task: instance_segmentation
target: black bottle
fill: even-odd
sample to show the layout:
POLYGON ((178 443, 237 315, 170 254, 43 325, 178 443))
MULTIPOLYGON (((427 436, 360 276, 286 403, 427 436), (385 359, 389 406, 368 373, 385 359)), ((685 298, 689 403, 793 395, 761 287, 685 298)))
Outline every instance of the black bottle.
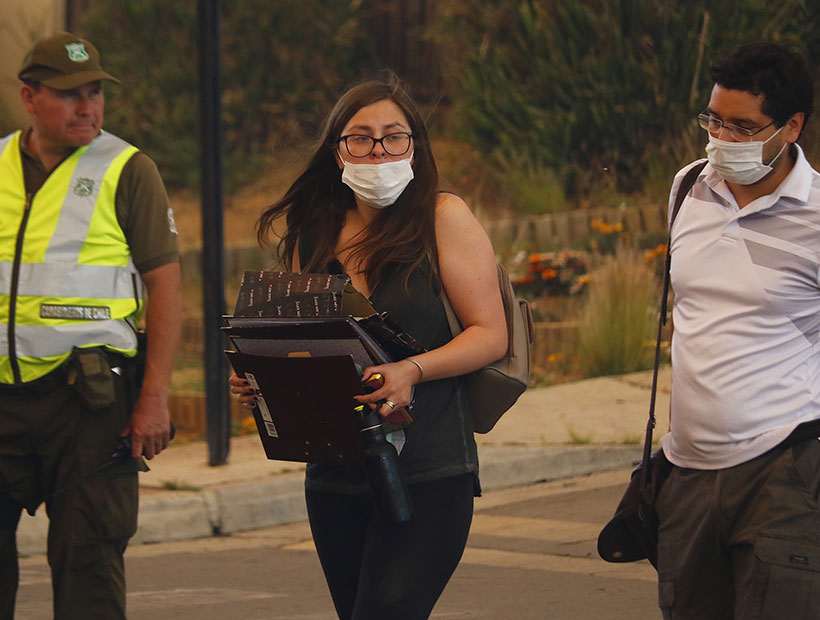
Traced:
POLYGON ((380 520, 384 526, 405 524, 413 519, 413 509, 405 482, 399 468, 396 448, 386 439, 379 414, 365 406, 360 406, 356 408, 363 448, 362 462, 380 520))

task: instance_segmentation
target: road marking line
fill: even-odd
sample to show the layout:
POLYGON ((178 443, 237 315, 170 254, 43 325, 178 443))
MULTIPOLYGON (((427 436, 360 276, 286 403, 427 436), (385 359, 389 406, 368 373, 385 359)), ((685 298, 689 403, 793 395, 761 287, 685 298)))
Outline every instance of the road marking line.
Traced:
POLYGON ((177 604, 184 603, 191 606, 221 604, 233 600, 245 600, 283 598, 291 595, 280 592, 262 592, 250 590, 226 588, 212 588, 176 588, 148 590, 127 593, 129 605, 137 605, 141 610, 156 609, 165 609, 170 603, 177 604))

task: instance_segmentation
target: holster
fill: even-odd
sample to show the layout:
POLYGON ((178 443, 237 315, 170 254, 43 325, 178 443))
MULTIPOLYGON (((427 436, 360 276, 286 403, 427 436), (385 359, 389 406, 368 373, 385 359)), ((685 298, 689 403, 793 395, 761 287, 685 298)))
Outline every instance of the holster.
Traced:
POLYGON ((127 397, 126 408, 129 414, 136 402, 144 373, 144 363, 145 357, 144 346, 141 353, 139 347, 137 356, 130 358, 108 351, 103 347, 75 348, 67 364, 68 370, 68 383, 72 385, 90 411, 101 411, 113 405, 117 401, 116 374, 123 379, 127 387, 127 397))
POLYGON ((68 383, 72 385, 90 411, 101 411, 113 405, 116 400, 115 381, 111 367, 106 353, 102 347, 80 348, 75 347, 69 360, 68 375, 68 383))

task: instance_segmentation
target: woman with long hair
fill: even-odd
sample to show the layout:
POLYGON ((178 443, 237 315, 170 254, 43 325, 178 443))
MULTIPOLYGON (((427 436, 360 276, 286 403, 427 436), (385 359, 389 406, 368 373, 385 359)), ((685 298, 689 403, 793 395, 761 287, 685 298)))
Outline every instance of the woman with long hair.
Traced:
MULTIPOLYGON (((477 452, 463 376, 502 357, 507 347, 507 333, 493 250, 486 234, 465 203, 454 194, 439 192, 437 170, 423 118, 397 77, 390 73, 386 79, 367 81, 348 90, 337 102, 324 125, 322 140, 306 166, 281 199, 263 212, 256 225, 260 244, 270 241, 275 221, 285 216, 286 228, 278 243, 279 256, 288 270, 316 273, 345 273, 378 311, 384 311, 428 350, 401 361, 364 368, 364 379, 377 372, 384 378, 384 387, 356 399, 369 405, 383 402, 378 411, 383 416, 400 407, 409 407, 414 420, 397 443, 401 471, 407 483, 415 514, 411 523, 389 527, 378 520, 361 467, 309 463, 306 472, 306 499, 312 534, 337 613, 342 620, 426 620, 461 558, 471 523, 474 495, 479 494, 477 452), (465 330, 453 339, 441 298, 442 288, 465 330)), ((246 383, 234 374, 230 388, 247 407, 256 402, 246 383)))

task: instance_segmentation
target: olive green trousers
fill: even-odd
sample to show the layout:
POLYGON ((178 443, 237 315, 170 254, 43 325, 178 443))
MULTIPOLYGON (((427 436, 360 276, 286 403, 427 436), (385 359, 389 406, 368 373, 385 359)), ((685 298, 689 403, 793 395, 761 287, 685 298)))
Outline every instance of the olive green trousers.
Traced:
MULTIPOLYGON (((0 386, 0 620, 13 619, 18 579, 16 528, 23 508, 32 514, 43 502, 49 519, 48 557, 52 578, 55 620, 125 620, 125 576, 123 555, 129 539, 136 532, 138 505, 138 471, 142 462, 129 458, 93 474, 113 453, 116 440, 125 428, 133 400, 133 388, 126 377, 109 372, 114 402, 89 404, 77 386, 58 381, 42 394, 31 388, 20 392, 9 386, 0 386)), ((52 375, 64 377, 68 374, 62 371, 52 375)))
POLYGON ((820 618, 820 508, 817 503, 820 492, 820 441, 813 437, 788 446, 781 445, 746 463, 722 470, 697 470, 674 467, 661 490, 656 505, 660 521, 658 570, 660 607, 665 620, 736 620, 820 618))

